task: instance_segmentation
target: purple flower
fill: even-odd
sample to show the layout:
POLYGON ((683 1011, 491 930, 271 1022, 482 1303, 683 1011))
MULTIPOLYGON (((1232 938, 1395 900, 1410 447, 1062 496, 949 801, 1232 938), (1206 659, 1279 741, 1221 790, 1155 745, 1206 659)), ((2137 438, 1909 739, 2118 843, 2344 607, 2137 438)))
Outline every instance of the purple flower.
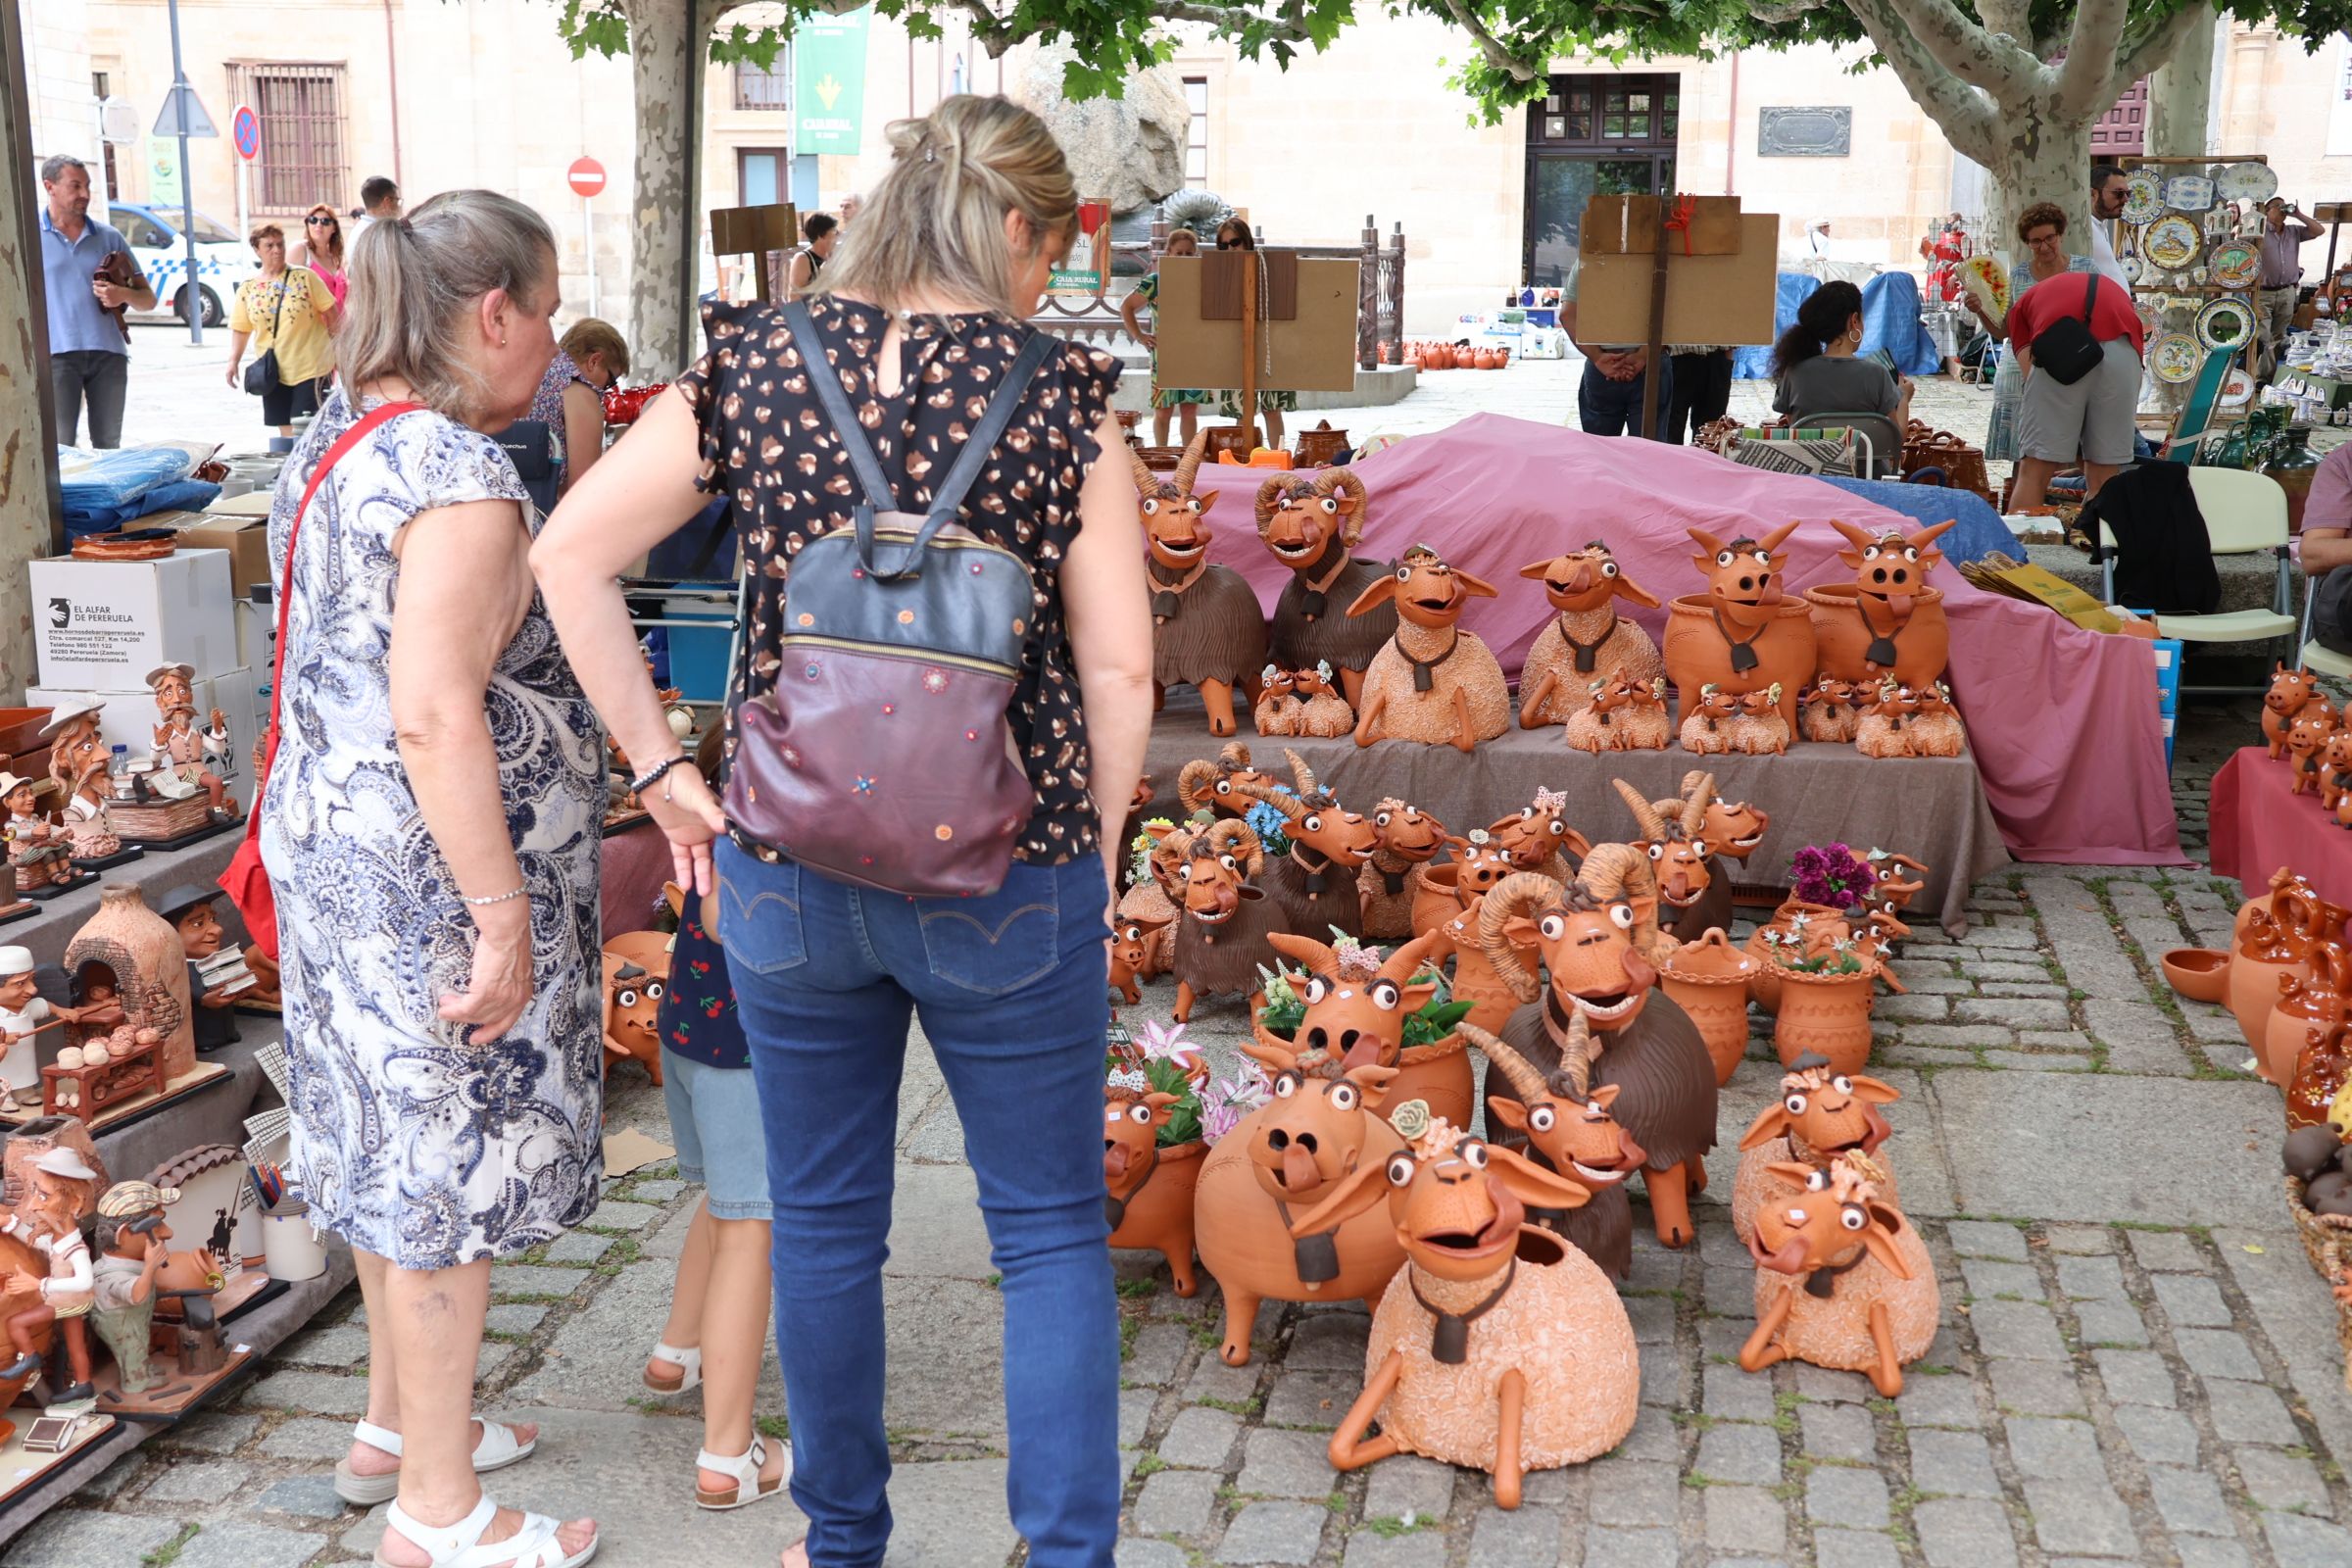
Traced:
POLYGON ((1803 902, 1842 909, 1852 908, 1868 895, 1878 878, 1869 866, 1853 855, 1848 846, 1840 842, 1824 847, 1807 846, 1796 852, 1791 861, 1793 892, 1803 902))

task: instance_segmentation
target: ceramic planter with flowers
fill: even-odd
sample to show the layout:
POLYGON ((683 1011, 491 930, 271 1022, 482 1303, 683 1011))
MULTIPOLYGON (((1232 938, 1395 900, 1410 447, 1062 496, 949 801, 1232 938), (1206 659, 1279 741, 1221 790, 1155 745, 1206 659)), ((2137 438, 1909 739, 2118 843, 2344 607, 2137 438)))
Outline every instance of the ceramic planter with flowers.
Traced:
POLYGON ((1780 1004, 1780 967, 1774 960, 1774 953, 1785 944, 1803 955, 1826 951, 1833 943, 1853 938, 1854 927, 1843 909, 1807 902, 1792 896, 1782 902, 1771 920, 1753 932, 1742 949, 1758 967, 1748 980, 1751 999, 1767 1013, 1776 1013, 1780 1004))
POLYGON ((1851 936, 1832 940, 1822 952, 1806 952, 1800 945, 1802 938, 1776 934, 1767 938, 1767 948, 1781 987, 1774 1040, 1776 1052, 1786 1067, 1809 1054, 1825 1057, 1833 1074, 1855 1074, 1867 1063, 1872 1042, 1871 1019, 1875 982, 1881 970, 1878 961, 1858 950, 1851 936))
MULTIPOLYGON (((1217 1092, 1198 1048, 1184 1038, 1184 1025, 1152 1022, 1134 1037, 1114 1026, 1105 1061, 1104 1109, 1105 1214, 1112 1247, 1156 1250, 1168 1260, 1177 1295, 1190 1298, 1199 1289, 1194 1259, 1196 1187, 1208 1145, 1204 1124, 1209 1108, 1203 1097, 1217 1092)), ((1241 1114, 1222 1099, 1217 1109, 1228 1127, 1241 1114)))
POLYGON ((1299 1070, 1331 1078, 1363 1063, 1399 1069, 1388 1085, 1388 1102, 1424 1102, 1429 1112, 1467 1126, 1473 1105, 1473 1068, 1456 1027, 1472 1008, 1470 1003, 1453 1001, 1434 960, 1448 939, 1435 932, 1389 951, 1337 936, 1333 945, 1281 933, 1268 939, 1286 961, 1282 968, 1260 975, 1267 1001, 1254 1025, 1259 1045, 1271 1051, 1295 1053, 1299 1070))

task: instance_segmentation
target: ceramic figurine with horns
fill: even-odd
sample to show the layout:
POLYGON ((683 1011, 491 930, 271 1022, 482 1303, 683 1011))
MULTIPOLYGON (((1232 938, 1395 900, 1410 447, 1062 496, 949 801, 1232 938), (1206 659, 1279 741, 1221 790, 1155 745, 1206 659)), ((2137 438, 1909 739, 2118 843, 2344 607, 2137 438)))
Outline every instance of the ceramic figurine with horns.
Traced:
POLYGON ((1260 882, 1294 932, 1320 935, 1335 929, 1353 937, 1362 934, 1362 906, 1355 880, 1377 846, 1377 830, 1361 814, 1345 809, 1297 752, 1286 748, 1284 755, 1291 767, 1295 789, 1289 792, 1251 783, 1239 784, 1236 791, 1263 804, 1283 817, 1282 834, 1290 840, 1289 851, 1266 867, 1260 882))
POLYGON ((1787 1201, 1760 1204, 1749 1249, 1757 1264, 1754 1301, 1757 1325, 1738 1355, 1741 1369, 1756 1373, 1788 1358, 1866 1374, 1882 1396, 1893 1398, 1903 1390, 1902 1367, 1923 1358, 1936 1334, 1940 1300, 1934 1264, 1918 1233, 1868 1178, 1859 1161, 1838 1158, 1826 1170, 1795 1163, 1773 1167, 1769 1174, 1801 1190, 1787 1201))
POLYGON ((1265 661, 1266 626, 1252 590, 1237 571, 1208 562, 1211 533, 1203 520, 1219 493, 1197 494, 1193 486, 1207 441, 1204 431, 1188 446, 1172 476, 1165 479, 1146 466, 1140 453, 1128 447, 1138 490, 1148 551, 1147 568, 1153 624, 1153 674, 1155 706, 1171 685, 1190 684, 1200 692, 1212 735, 1229 736, 1237 731, 1233 695, 1236 688, 1254 688, 1265 661))
POLYGON ((1350 619, 1345 612, 1390 568, 1352 556, 1365 524, 1369 501, 1362 481, 1347 466, 1330 466, 1312 474, 1277 475, 1264 481, 1257 492, 1255 514, 1260 541, 1295 575, 1281 594, 1268 626, 1272 660, 1293 671, 1327 662, 1337 671, 1350 707, 1361 711, 1365 670, 1396 631, 1395 608, 1385 606, 1350 619))
POLYGON ((1796 692, 1816 673, 1816 642, 1807 603, 1783 592, 1781 548, 1797 526, 1793 520, 1759 537, 1724 540, 1695 525, 1687 530, 1703 552, 1690 559, 1708 580, 1707 592, 1676 598, 1671 606, 1663 656, 1667 673, 1680 692, 1692 693, 1711 683, 1738 697, 1779 686, 1781 718, 1793 726, 1796 692))
POLYGON ((1919 686, 1941 677, 1948 660, 1948 632, 1941 591, 1925 585, 1929 572, 1944 559, 1933 541, 1957 524, 1953 519, 1912 532, 1889 528, 1876 534, 1840 520, 1832 523, 1850 544, 1838 557, 1856 574, 1854 583, 1826 583, 1806 591, 1821 674, 1845 681, 1873 683, 1888 676, 1906 685, 1919 686))
POLYGON ((1686 778, 1683 798, 1649 803, 1624 779, 1612 780, 1613 786, 1632 811, 1642 837, 1632 846, 1649 856, 1660 901, 1660 926, 1682 941, 1692 940, 1712 926, 1729 928, 1734 918, 1731 883, 1702 834, 1708 804, 1713 795, 1713 774, 1686 778))
POLYGON ((1656 611, 1663 603, 1632 581, 1602 541, 1594 540, 1581 550, 1520 567, 1521 577, 1544 581, 1546 598, 1555 612, 1529 650, 1521 674, 1519 723, 1524 729, 1559 722, 1590 703, 1592 682, 1621 676, 1641 686, 1664 675, 1665 667, 1655 645, 1641 624, 1616 612, 1616 598, 1656 611))
POLYGON ((1757 1210, 1765 1204, 1786 1200, 1795 1190, 1769 1174, 1772 1168, 1792 1163, 1826 1169, 1835 1159, 1863 1156, 1870 1161, 1867 1174, 1888 1203, 1900 1203, 1892 1168, 1882 1147, 1892 1131, 1879 1107, 1900 1098, 1899 1091, 1873 1077, 1836 1073, 1825 1056, 1806 1053, 1781 1077, 1781 1098, 1759 1113, 1740 1140, 1741 1158, 1735 1179, 1731 1207, 1735 1232, 1744 1246, 1753 1233, 1757 1210))
POLYGON ((1454 1036, 1407 1049, 1402 1042, 1405 1023, 1438 993, 1437 966, 1449 942, 1441 932, 1419 937, 1388 953, 1360 945, 1338 947, 1301 936, 1276 932, 1268 941, 1294 966, 1292 984, 1304 1005, 1303 1015, 1288 1042, 1270 1033, 1260 1020, 1252 1024, 1257 1043, 1269 1053, 1292 1052, 1300 1071, 1340 1071, 1366 1063, 1401 1069, 1387 1089, 1391 1101, 1421 1100, 1436 1113, 1451 1112, 1466 1123, 1473 1105, 1473 1075, 1465 1048, 1454 1036))
POLYGON ((1224 820, 1187 836, 1175 871, 1179 911, 1172 965, 1180 985, 1171 1015, 1176 1022, 1188 1022, 1198 1000, 1206 996, 1237 993, 1248 996, 1252 1012, 1264 1004, 1258 975, 1275 961, 1267 937, 1289 927, 1281 906, 1269 897, 1259 880, 1265 865, 1264 848, 1254 831, 1242 821, 1224 820))
POLYGON ((1355 738, 1359 748, 1386 738, 1433 745, 1449 744, 1466 753, 1509 728, 1509 690, 1499 664, 1481 639, 1458 625, 1471 598, 1495 596, 1495 590, 1481 579, 1452 567, 1428 547, 1417 545, 1407 551, 1393 572, 1369 585, 1347 610, 1351 618, 1393 606, 1399 624, 1372 661, 1361 687, 1355 738))
POLYGON ((1592 1195, 1582 1207, 1531 1210, 1530 1219, 1554 1231, 1592 1260, 1612 1281, 1622 1284, 1631 1270, 1632 1221, 1626 1181, 1647 1156, 1609 1110, 1622 1091, 1608 1084, 1578 1096, 1557 1069, 1548 1078, 1496 1037, 1475 1026, 1465 1025, 1461 1032, 1514 1091, 1514 1095, 1491 1094, 1486 1104, 1491 1117, 1525 1138, 1531 1158, 1554 1171, 1564 1172, 1592 1195))
POLYGON ((1377 941, 1397 941, 1416 934, 1412 918, 1417 871, 1429 865, 1447 845, 1447 832, 1442 820, 1393 796, 1375 803, 1372 820, 1377 840, 1371 856, 1358 874, 1358 892, 1362 909, 1362 936, 1377 941))

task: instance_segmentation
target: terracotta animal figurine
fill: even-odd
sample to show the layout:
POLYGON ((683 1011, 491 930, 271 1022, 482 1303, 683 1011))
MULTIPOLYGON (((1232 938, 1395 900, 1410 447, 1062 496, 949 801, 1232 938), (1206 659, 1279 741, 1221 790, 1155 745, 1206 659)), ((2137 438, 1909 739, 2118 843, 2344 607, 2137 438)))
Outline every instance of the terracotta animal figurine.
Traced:
POLYGON ((1916 713, 1906 727, 1913 755, 1925 757, 1957 757, 1963 755, 1966 745, 1965 725, 1953 704, 1949 687, 1943 681, 1933 681, 1914 688, 1918 705, 1916 713))
POLYGON ((1219 821, 1189 840, 1180 865, 1182 917, 1178 924, 1172 965, 1180 984, 1172 1018, 1187 1023, 1200 997, 1235 993, 1248 997, 1252 1013, 1263 1006, 1257 970, 1272 963, 1274 955, 1266 938, 1288 927, 1282 908, 1257 882, 1266 861, 1260 840, 1244 822, 1219 821))
POLYGON ((1178 870, 1189 836, 1163 822, 1146 823, 1144 833, 1152 845, 1141 857, 1141 865, 1117 904, 1115 914, 1118 925, 1149 922, 1141 964, 1135 969, 1136 980, 1149 982, 1172 967, 1176 924, 1179 918, 1178 870))
POLYGON ((1916 687, 1941 677, 1948 660, 1948 631, 1940 591, 1925 586, 1928 573, 1944 559, 1933 541, 1957 524, 1955 519, 1911 532, 1890 528, 1875 534, 1851 523, 1832 521, 1850 546, 1838 558, 1856 573, 1852 584, 1824 584, 1807 592, 1820 672, 1852 682, 1891 678, 1916 687))
POLYGON ((1758 1264, 1755 1292, 1756 1328, 1739 1353, 1740 1367, 1754 1373, 1788 1358, 1866 1374, 1883 1396, 1893 1398, 1902 1391, 1902 1367, 1923 1357, 1936 1331, 1939 1298, 1933 1263, 1919 1235, 1850 1159, 1838 1159, 1826 1171, 1795 1163, 1773 1168, 1769 1174, 1803 1189, 1787 1202, 1760 1204, 1750 1250, 1758 1264))
POLYGON ((1334 684, 1335 677, 1328 663, 1323 662, 1312 668, 1296 671, 1293 676, 1298 706, 1297 734, 1312 738, 1336 738, 1352 733, 1357 718, 1347 698, 1334 684))
POLYGON ((1911 901, 1923 891, 1930 867, 1906 854, 1874 849, 1866 853, 1865 858, 1876 879, 1863 905, 1866 912, 1897 916, 1910 906, 1911 901))
POLYGON ((671 937, 663 932, 640 931, 613 936, 603 948, 604 1044, 603 1069, 608 1075, 613 1062, 635 1058, 645 1066, 656 1086, 662 1084, 662 1045, 657 1019, 671 968, 671 937))
POLYGON ((1570 714, 1564 725, 1564 739, 1570 748, 1594 754, 1633 749, 1626 739, 1628 723, 1633 719, 1636 693, 1641 689, 1628 679, 1618 678, 1591 683, 1588 704, 1570 714))
POLYGON ((1292 1225, 1360 1169, 1382 1170, 1405 1142, 1378 1112, 1396 1068, 1361 1065, 1330 1080, 1298 1071, 1294 1053, 1248 1042, 1242 1049, 1272 1075, 1272 1098, 1211 1147, 1200 1177, 1196 1202, 1197 1245, 1202 1263, 1219 1284, 1224 1313, 1220 1360, 1232 1367, 1249 1363, 1252 1332, 1261 1300, 1333 1301, 1360 1298, 1375 1306, 1403 1260, 1402 1247, 1385 1216, 1358 1215, 1295 1236, 1292 1225))
POLYGON ((1726 541, 1699 527, 1687 530, 1704 552, 1690 559, 1708 578, 1707 592, 1673 600, 1664 653, 1667 674, 1681 691, 1695 691, 1712 682, 1741 696, 1780 684, 1782 718, 1793 724, 1795 692, 1817 670, 1815 637, 1807 604, 1783 593, 1778 550, 1798 525, 1793 520, 1755 539, 1740 537, 1726 541))
POLYGON ((1900 758, 1914 755, 1908 731, 1908 722, 1919 710, 1917 695, 1889 680, 1881 685, 1874 701, 1865 707, 1855 737, 1855 747, 1863 756, 1878 758, 1900 758))
POLYGON ((1462 1042, 1454 1038, 1408 1048, 1401 1041, 1406 1021, 1432 1000, 1438 990, 1437 967, 1448 946, 1442 932, 1417 938, 1384 955, 1378 948, 1333 946, 1307 938, 1278 932, 1268 940, 1293 964, 1293 986, 1305 1005, 1302 1018, 1290 1042, 1268 1033, 1260 1021, 1252 1026, 1259 1044, 1272 1051, 1294 1051, 1298 1071, 1329 1076, 1365 1062, 1402 1069, 1388 1087, 1391 1100, 1418 1099, 1440 1114, 1449 1109, 1466 1120, 1474 1107, 1472 1068, 1462 1042))
POLYGON ((1581 550, 1520 567, 1520 576, 1544 581, 1546 598, 1556 613, 1530 648, 1521 673, 1519 722, 1524 729, 1564 722, 1570 713, 1590 703, 1592 682, 1621 676, 1642 686, 1664 675, 1664 665, 1654 643, 1639 623, 1616 612, 1617 598, 1653 610, 1662 609, 1662 602, 1631 581, 1604 543, 1594 540, 1581 550))
POLYGON ((1252 589, 1237 571, 1208 562, 1212 533, 1203 520, 1219 493, 1195 494, 1193 486, 1207 439, 1204 431, 1189 445, 1172 474, 1164 478, 1149 467, 1136 448, 1127 448, 1138 488, 1148 550, 1147 569, 1153 621, 1153 673, 1155 704, 1170 685, 1191 684, 1200 690, 1213 735, 1235 734, 1234 690, 1253 682, 1265 662, 1266 626, 1252 589))
POLYGON ((2322 751, 2319 793, 2324 809, 2333 810, 2344 794, 2352 788, 2352 727, 2338 729, 2322 751))
POLYGON ((1310 767, 1297 752, 1284 751, 1292 769, 1295 793, 1243 784, 1238 791, 1269 806, 1285 818, 1283 833, 1291 840, 1289 853, 1270 862, 1260 882, 1294 932, 1320 934, 1336 928, 1352 936, 1361 935, 1362 907, 1355 881, 1377 844, 1377 830, 1361 814, 1344 809, 1334 795, 1319 784, 1310 767))
POLYGON ((1897 1090, 1873 1077, 1833 1073, 1826 1058, 1808 1053, 1781 1079, 1781 1097, 1758 1114, 1740 1142, 1741 1155, 1730 1204, 1736 1233, 1744 1245, 1752 1234, 1758 1204, 1784 1200, 1794 1190, 1769 1175, 1769 1168, 1792 1162, 1824 1169, 1837 1158, 1860 1154, 1871 1157, 1876 1181, 1888 1201, 1899 1203, 1892 1169, 1881 1147, 1892 1132, 1878 1107, 1901 1098, 1897 1090))
POLYGON ((1362 911, 1362 934, 1370 940, 1393 941, 1413 936, 1414 872, 1431 862, 1448 842, 1446 827, 1439 819, 1392 796, 1375 804, 1372 820, 1377 840, 1371 857, 1359 872, 1357 886, 1362 911))
POLYGON ((1109 986, 1130 1005, 1141 1003, 1138 978, 1149 978, 1153 956, 1152 946, 1169 922, 1156 918, 1120 918, 1114 930, 1109 964, 1109 986))
POLYGON ((1520 868, 1504 845, 1490 829, 1474 829, 1468 836, 1449 836, 1446 842, 1452 858, 1446 862, 1425 864, 1414 873, 1413 930, 1416 936, 1440 928, 1474 906, 1477 899, 1520 868))
POLYGON ((2285 745, 2286 759, 2292 779, 2290 794, 2316 793, 2319 785, 2319 765, 2322 752, 2337 731, 2333 719, 2317 705, 2308 705, 2290 723, 2285 745))
POLYGON ((1783 703, 1783 688, 1776 682, 1763 690, 1744 694, 1740 698, 1740 712, 1732 732, 1733 750, 1749 755, 1784 755, 1790 743, 1791 733, 1789 721, 1783 703))
POLYGON ((1516 869, 1539 872, 1565 883, 1573 873, 1572 858, 1579 862, 1591 848, 1589 841, 1566 821, 1567 799, 1563 792, 1540 786, 1531 803, 1488 825, 1488 833, 1507 851, 1516 869))
POLYGON ((1351 619, 1344 613, 1389 568, 1352 557, 1367 518, 1368 501, 1362 481, 1345 466, 1332 466, 1308 474, 1278 475, 1263 482, 1257 492, 1255 514, 1259 537, 1271 553, 1295 574, 1278 601, 1269 624, 1271 657, 1286 668, 1298 669, 1328 662, 1338 673, 1350 706, 1360 711, 1365 674, 1375 655, 1396 632, 1395 609, 1385 606, 1351 619))
POLYGON ((1260 673, 1258 694, 1252 706, 1252 728, 1259 737, 1285 737, 1298 735, 1300 708, 1296 697, 1296 676, 1272 663, 1266 663, 1260 673))
POLYGON ((1356 1172, 1293 1226, 1301 1235, 1382 1208, 1405 1251, 1406 1270, 1384 1294, 1371 1328, 1365 1387, 1328 1442, 1334 1467, 1348 1472, 1401 1451, 1488 1471, 1498 1507, 1519 1506, 1526 1471, 1579 1463, 1610 1450, 1631 1430, 1637 1411, 1641 1369, 1631 1327, 1614 1288, 1590 1258, 1525 1219, 1529 1209, 1576 1208, 1588 1200, 1584 1186, 1430 1116, 1407 1151, 1356 1172))
POLYGON ((1710 682, 1691 701, 1679 732, 1680 745, 1687 751, 1704 755, 1728 753, 1734 749, 1733 742, 1741 709, 1741 698, 1710 682))
POLYGON ((1633 812, 1642 837, 1632 846, 1649 857, 1660 902, 1659 921, 1681 940, 1691 940, 1711 926, 1731 927, 1733 905, 1729 878, 1716 875, 1709 846, 1699 834, 1713 788, 1712 775, 1706 775, 1679 801, 1650 802, 1624 779, 1611 782, 1633 812))
POLYGON ((1112 1247, 1156 1250, 1168 1261, 1176 1295, 1187 1298, 1196 1294, 1194 1191, 1168 1180, 1165 1195, 1159 1192, 1163 1152, 1157 1147, 1157 1131, 1166 1124, 1180 1096, 1149 1089, 1149 1081, 1139 1068, 1115 1069, 1106 1078, 1104 1094, 1104 1210, 1112 1247))
POLYGON ((2313 673, 2301 668, 2290 669, 2281 662, 2276 662, 2275 671, 2265 696, 2261 726, 2272 760, 2282 757, 2288 727, 2293 717, 2315 701, 2325 704, 2326 700, 2313 673))
POLYGON ((1530 1219, 1553 1230, 1592 1260, 1613 1282, 1622 1283, 1631 1269, 1632 1218, 1625 1181, 1647 1156, 1609 1112, 1621 1090, 1609 1084, 1578 1096, 1557 1071, 1548 1079, 1494 1034, 1468 1025, 1461 1032, 1511 1085, 1516 1098, 1497 1094, 1488 1097, 1489 1115, 1525 1139, 1531 1156, 1551 1170, 1565 1172, 1592 1194, 1588 1203, 1568 1210, 1531 1210, 1530 1219))
POLYGON ((1178 799, 1187 813, 1205 809, 1220 817, 1241 818, 1254 802, 1237 792, 1237 786, 1254 784, 1271 787, 1276 781, 1273 775, 1252 765, 1250 750, 1245 742, 1233 741, 1222 747, 1216 760, 1196 760, 1186 762, 1178 772, 1178 799))
MULTIPOLYGON (((1770 815, 1747 802, 1726 802, 1718 795, 1709 800, 1700 833, 1719 856, 1745 862, 1760 844, 1769 826, 1770 815)), ((1698 775, 1695 770, 1685 774, 1682 788, 1688 794, 1698 775)))
POLYGON ((1669 1248, 1681 1248, 1695 1236, 1689 1205, 1690 1193, 1705 1186, 1703 1155, 1715 1143, 1717 1077, 1703 1038, 1681 1007, 1656 988, 1656 962, 1666 949, 1657 925, 1657 897, 1646 855, 1627 845, 1598 845, 1568 888, 1541 877, 1512 876, 1487 895, 1481 906, 1479 940, 1496 973, 1522 1002, 1501 1032, 1503 1040, 1546 1075, 1559 1066, 1578 1093, 1605 1083, 1621 1086, 1612 1112, 1646 1152, 1644 1175, 1657 1238, 1669 1248), (1540 980, 1513 945, 1538 946, 1548 979, 1540 980))
POLYGON ((1451 566, 1425 545, 1407 550, 1395 571, 1369 584, 1347 610, 1351 618, 1393 606, 1399 623, 1371 662, 1357 696, 1356 743, 1360 748, 1388 738, 1452 746, 1466 753, 1509 728, 1509 690, 1499 664, 1481 639, 1458 625, 1470 598, 1497 596, 1485 581, 1451 566))
POLYGON ((1847 743, 1853 740, 1860 721, 1861 695, 1854 683, 1825 675, 1799 694, 1799 732, 1807 742, 1847 743))
MULTIPOLYGON (((1499 1029, 1517 1005, 1517 998, 1494 972, 1479 943, 1479 907, 1487 892, 1516 871, 1510 857, 1485 830, 1474 830, 1468 840, 1453 840, 1455 860, 1423 868, 1426 876, 1414 905, 1418 929, 1445 934, 1453 962, 1452 999, 1473 1004, 1465 1020, 1489 1029, 1499 1029)), ((1533 961, 1533 951, 1522 953, 1523 961, 1533 961)))
POLYGON ((1621 747, 1627 750, 1664 750, 1673 736, 1665 680, 1659 678, 1646 685, 1635 684, 1632 689, 1628 710, 1619 723, 1618 736, 1621 747))

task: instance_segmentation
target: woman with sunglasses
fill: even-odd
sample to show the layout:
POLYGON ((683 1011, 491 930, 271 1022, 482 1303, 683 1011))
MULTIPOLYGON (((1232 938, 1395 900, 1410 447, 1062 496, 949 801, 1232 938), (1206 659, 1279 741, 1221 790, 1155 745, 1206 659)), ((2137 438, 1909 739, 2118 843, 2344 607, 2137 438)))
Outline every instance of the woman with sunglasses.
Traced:
POLYGON ((339 217, 324 202, 315 205, 304 217, 304 240, 294 248, 293 265, 309 267, 325 283, 338 317, 348 293, 348 283, 344 237, 339 217))
MULTIPOLYGON (((1284 414, 1297 411, 1297 394, 1292 391, 1261 390, 1256 395, 1257 412, 1262 419, 1265 447, 1279 451, 1284 445, 1284 414)), ((1220 224, 1215 237, 1215 248, 1220 251, 1237 250, 1254 253, 1256 244, 1248 220, 1233 216, 1220 224)), ((1219 394, 1221 416, 1239 420, 1238 393, 1228 388, 1219 394)))

